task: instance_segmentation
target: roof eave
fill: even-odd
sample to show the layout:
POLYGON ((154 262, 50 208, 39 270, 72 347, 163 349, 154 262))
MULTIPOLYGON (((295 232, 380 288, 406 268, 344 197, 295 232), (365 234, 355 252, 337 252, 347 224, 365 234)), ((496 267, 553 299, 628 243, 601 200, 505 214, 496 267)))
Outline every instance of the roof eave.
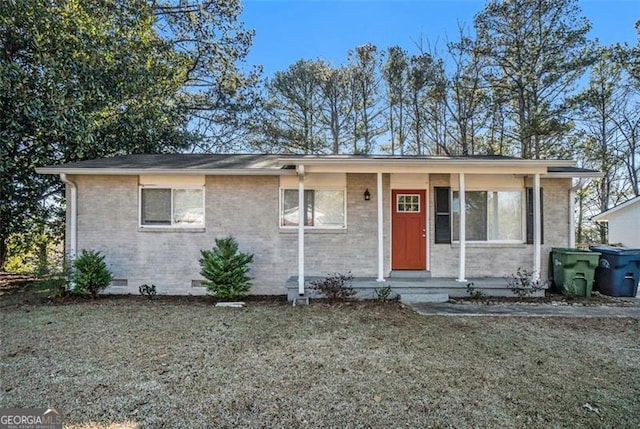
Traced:
POLYGON ((633 198, 607 210, 591 218, 592 221, 600 222, 607 221, 610 215, 637 203, 640 203, 640 196, 633 198))
POLYGON ((566 178, 564 179, 581 178, 600 178, 604 177, 605 173, 599 172, 593 171, 595 172, 550 172, 542 175, 541 178, 550 178, 559 179, 566 178))
POLYGON ((95 168, 67 168, 44 167, 35 169, 38 174, 46 174, 57 175, 61 174, 78 175, 178 175, 250 175, 273 176, 284 176, 297 174, 294 170, 280 169, 265 169, 255 168, 233 169, 191 169, 187 168, 181 169, 160 169, 156 168, 144 169, 95 168))
POLYGON ((279 165, 296 165, 300 164, 307 165, 363 165, 378 166, 391 165, 414 166, 450 165, 457 166, 481 166, 494 167, 497 163, 503 165, 511 165, 515 167, 520 167, 524 166, 533 167, 573 167, 577 164, 572 160, 546 160, 502 159, 482 159, 472 158, 468 159, 452 158, 414 159, 416 158, 379 158, 377 159, 365 158, 360 159, 356 158, 318 158, 288 157, 277 160, 279 165))

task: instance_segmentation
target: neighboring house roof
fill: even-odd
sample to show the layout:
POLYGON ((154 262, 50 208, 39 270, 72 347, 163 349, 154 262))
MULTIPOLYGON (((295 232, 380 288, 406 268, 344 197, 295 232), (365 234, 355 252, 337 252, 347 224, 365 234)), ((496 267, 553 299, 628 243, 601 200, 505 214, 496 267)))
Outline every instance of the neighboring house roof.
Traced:
POLYGON ((354 155, 220 154, 140 154, 111 157, 43 167, 35 170, 42 174, 113 174, 126 175, 149 174, 187 174, 288 175, 295 174, 295 166, 300 165, 310 166, 314 171, 325 171, 329 169, 359 172, 409 172, 430 167, 430 171, 445 172, 453 172, 463 168, 470 172, 487 171, 502 173, 508 172, 526 174, 539 173, 547 177, 591 177, 601 175, 595 171, 575 167, 575 162, 570 160, 533 160, 499 156, 476 156, 454 157, 428 156, 354 155))
POLYGON ((597 215, 591 219, 598 222, 607 221, 609 217, 613 214, 633 205, 640 203, 640 196, 637 196, 620 204, 597 215))

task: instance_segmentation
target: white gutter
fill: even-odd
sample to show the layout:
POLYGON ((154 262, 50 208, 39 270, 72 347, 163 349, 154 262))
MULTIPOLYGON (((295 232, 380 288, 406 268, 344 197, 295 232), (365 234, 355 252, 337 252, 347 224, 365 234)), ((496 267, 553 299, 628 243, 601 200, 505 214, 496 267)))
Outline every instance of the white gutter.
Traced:
POLYGON ((76 184, 67 178, 65 173, 60 174, 60 180, 70 189, 70 196, 67 202, 67 206, 69 214, 69 225, 68 250, 68 255, 72 260, 75 259, 77 252, 77 188, 76 184))
POLYGON ((271 168, 267 169, 261 168, 251 168, 241 169, 237 168, 231 169, 192 169, 188 168, 180 169, 163 169, 159 168, 139 169, 105 168, 74 168, 54 167, 48 168, 44 167, 35 169, 38 174, 62 174, 85 175, 249 175, 272 176, 287 176, 296 174, 295 170, 289 169, 277 169, 271 168))
POLYGON ((579 178, 577 179, 584 178, 600 178, 604 177, 604 173, 600 172, 565 172, 567 173, 561 172, 552 172, 550 173, 542 174, 540 178, 551 179, 564 179, 562 178, 568 179, 579 178))
POLYGON ((574 160, 542 160, 520 159, 491 159, 469 158, 441 158, 435 157, 425 158, 413 157, 409 158, 379 157, 368 158, 320 156, 318 157, 303 157, 281 158, 278 162, 279 165, 294 165, 298 163, 303 163, 308 166, 325 165, 366 165, 379 168, 383 168, 392 164, 407 166, 418 166, 423 167, 427 166, 440 165, 469 166, 486 166, 492 168, 501 165, 523 168, 526 167, 538 167, 542 168, 553 167, 575 167, 576 163, 574 160))

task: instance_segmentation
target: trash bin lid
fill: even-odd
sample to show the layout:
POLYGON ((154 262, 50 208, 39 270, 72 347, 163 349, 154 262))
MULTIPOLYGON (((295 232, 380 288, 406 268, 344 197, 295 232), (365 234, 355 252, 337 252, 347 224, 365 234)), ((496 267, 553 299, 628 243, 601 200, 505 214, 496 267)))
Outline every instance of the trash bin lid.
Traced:
POLYGON ((591 250, 602 253, 613 254, 623 256, 640 256, 640 249, 636 249, 623 247, 605 246, 590 246, 591 250))
POLYGON ((565 254, 592 254, 597 253, 589 250, 580 249, 576 248, 563 248, 553 247, 552 249, 552 253, 565 254))

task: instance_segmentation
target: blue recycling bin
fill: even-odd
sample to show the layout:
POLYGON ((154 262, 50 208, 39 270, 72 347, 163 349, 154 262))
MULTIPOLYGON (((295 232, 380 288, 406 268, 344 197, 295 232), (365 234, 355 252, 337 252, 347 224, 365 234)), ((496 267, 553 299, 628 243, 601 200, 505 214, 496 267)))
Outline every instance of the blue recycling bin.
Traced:
POLYGON ((638 285, 640 281, 640 249, 633 249, 621 247, 601 246, 590 246, 592 250, 600 253, 599 263, 595 271, 595 287, 603 294, 616 297, 635 297, 637 293, 638 285))

